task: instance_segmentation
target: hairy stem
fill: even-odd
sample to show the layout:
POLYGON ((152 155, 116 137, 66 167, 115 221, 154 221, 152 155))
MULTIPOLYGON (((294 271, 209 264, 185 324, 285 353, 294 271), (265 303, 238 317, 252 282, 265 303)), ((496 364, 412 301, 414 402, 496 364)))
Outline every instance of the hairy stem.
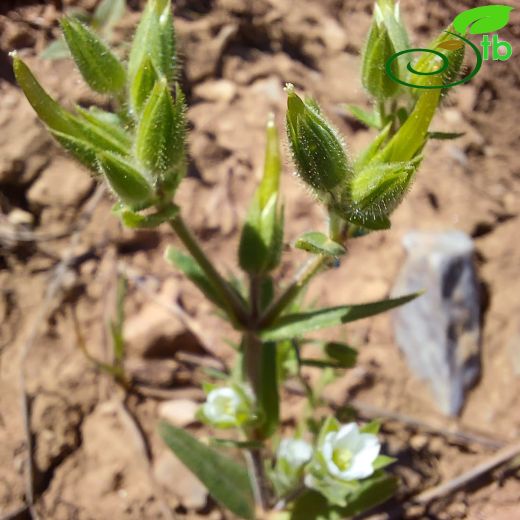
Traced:
POLYGON ((231 316, 236 322, 244 324, 248 321, 247 313, 243 304, 225 279, 220 274, 213 265, 201 248, 196 238, 189 229, 180 215, 178 215, 169 222, 171 226, 188 251, 192 255, 220 295, 222 299, 225 303, 231 316))

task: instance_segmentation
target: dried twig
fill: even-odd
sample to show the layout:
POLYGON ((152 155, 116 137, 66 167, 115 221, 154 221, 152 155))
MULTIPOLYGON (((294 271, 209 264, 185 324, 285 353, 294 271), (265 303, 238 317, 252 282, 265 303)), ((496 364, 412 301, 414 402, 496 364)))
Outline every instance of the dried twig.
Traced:
POLYGON ((20 362, 20 370, 21 408, 28 453, 25 469, 25 487, 27 507, 33 520, 38 520, 38 515, 34 507, 35 501, 34 474, 34 447, 30 423, 31 409, 31 398, 26 389, 25 366, 36 339, 41 325, 47 316, 52 302, 59 290, 70 263, 73 258, 73 252, 79 242, 81 234, 91 218, 105 191, 101 184, 87 203, 84 210, 77 220, 74 233, 71 237, 68 248, 63 255, 61 260, 52 273, 41 305, 32 323, 29 334, 21 349, 20 362))
POLYGON ((412 498, 411 503, 426 505, 434 500, 447 496, 453 493, 478 478, 483 476, 497 467, 520 455, 520 442, 504 447, 491 457, 459 476, 423 492, 412 498))

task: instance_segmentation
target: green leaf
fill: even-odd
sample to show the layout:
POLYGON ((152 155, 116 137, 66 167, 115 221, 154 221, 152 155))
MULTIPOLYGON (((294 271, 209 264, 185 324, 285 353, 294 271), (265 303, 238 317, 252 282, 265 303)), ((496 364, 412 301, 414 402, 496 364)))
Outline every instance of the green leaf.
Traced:
POLYGON ((327 342, 324 347, 324 350, 329 357, 337 362, 340 366, 344 368, 348 368, 352 367, 356 364, 358 353, 355 349, 343 343, 335 342, 327 342))
POLYGON ((308 366, 318 368, 330 368, 337 369, 344 367, 336 361, 323 359, 319 359, 302 358, 300 361, 300 365, 304 366, 308 366))
POLYGON ((222 309, 226 308, 219 296, 219 294, 197 263, 194 258, 171 246, 166 249, 165 256, 166 261, 178 269, 193 283, 194 283, 209 300, 222 309))
POLYGON ((27 66, 18 56, 16 52, 10 54, 13 58, 13 68, 18 85, 21 87, 26 97, 40 119, 51 129, 57 132, 78 136, 78 132, 69 113, 48 95, 27 66))
POLYGON ((345 107, 355 118, 368 127, 379 129, 381 128, 382 122, 379 114, 375 111, 367 111, 355 105, 349 104, 345 105, 345 107))
POLYGON ((307 232, 297 239, 294 245, 297 248, 316 254, 337 257, 345 254, 346 252, 345 248, 340 244, 334 241, 324 234, 316 231, 310 231, 312 232, 307 232))
POLYGON ((459 132, 461 133, 454 132, 450 132, 430 131, 432 132, 428 132, 428 138, 430 139, 443 140, 452 140, 456 139, 465 135, 465 132, 459 132))
POLYGON ((79 122, 83 123, 82 130, 87 137, 91 134, 95 133, 99 142, 99 147, 119 152, 124 155, 130 155, 132 144, 132 139, 123 127, 123 123, 116 114, 102 110, 97 107, 91 107, 87 110, 77 106, 76 111, 79 117, 79 122), (103 141, 99 141, 102 137, 103 141))
POLYGON ((60 21, 65 39, 75 62, 88 85, 94 90, 101 93, 117 94, 125 87, 126 79, 126 70, 119 60, 94 32, 75 18, 65 17, 60 21))
POLYGON ((70 53, 67 45, 64 38, 60 37, 49 44, 40 54, 40 58, 50 60, 55 60, 64 59, 70 57, 70 53))
POLYGON ((296 500, 290 516, 290 520, 342 520, 349 517, 360 514, 384 502, 393 496, 397 489, 397 479, 383 472, 376 472, 374 475, 367 479, 360 481, 356 489, 346 493, 347 506, 342 507, 329 504, 324 496, 316 491, 308 491, 296 500))
POLYGON ((373 465, 374 470, 377 470, 382 469, 396 462, 398 460, 395 458, 384 455, 379 455, 374 462, 373 465))
POLYGON ((391 127, 391 123, 389 123, 374 139, 366 149, 360 153, 356 160, 354 164, 354 168, 356 172, 359 172, 368 165, 368 163, 372 160, 388 137, 391 127))
POLYGON ((238 463, 215 450, 201 443, 186 432, 165 422, 161 422, 159 426, 159 432, 165 443, 186 466, 206 487, 213 498, 233 513, 241 518, 254 520, 254 515, 253 497, 249 477, 246 469, 238 463))
POLYGON ((380 422, 376 420, 374 420, 360 427, 360 432, 374 434, 374 435, 378 434, 381 426, 380 422))
POLYGON ((427 139, 428 128, 438 106, 441 94, 440 89, 424 90, 419 97, 417 102, 412 112, 406 121, 383 149, 374 159, 374 161, 383 162, 407 162, 413 159, 423 148, 427 139))
POLYGON ((76 138, 64 133, 52 130, 50 131, 53 136, 61 145, 67 151, 82 164, 91 170, 94 174, 99 174, 99 170, 97 158, 97 154, 99 150, 85 140, 76 138))
POLYGON ((106 178, 110 186, 115 193, 123 202, 131 207, 140 207, 152 196, 152 190, 150 185, 142 174, 130 163, 123 158, 111 152, 102 152, 98 154, 98 162, 100 170, 106 178))
POLYGON ((330 327, 373 316, 382 313, 409 302, 419 296, 422 293, 415 293, 398 298, 385 300, 364 304, 342 306, 282 316, 274 325, 262 331, 261 336, 262 340, 267 341, 278 341, 298 337, 310 332, 330 327))
POLYGON ((125 207, 117 208, 115 212, 119 215, 124 225, 129 228, 136 229, 148 229, 157 227, 163 223, 168 221, 175 217, 179 213, 179 208, 174 205, 170 205, 165 208, 152 214, 144 215, 134 212, 125 207))
POLYGON ((99 4, 94 12, 91 23, 93 29, 107 35, 113 26, 120 21, 124 14, 126 9, 126 0, 102 0, 99 4))
POLYGON ((242 449, 257 449, 262 448, 262 444, 258 441, 238 441, 231 439, 217 438, 211 437, 210 442, 212 445, 242 449))

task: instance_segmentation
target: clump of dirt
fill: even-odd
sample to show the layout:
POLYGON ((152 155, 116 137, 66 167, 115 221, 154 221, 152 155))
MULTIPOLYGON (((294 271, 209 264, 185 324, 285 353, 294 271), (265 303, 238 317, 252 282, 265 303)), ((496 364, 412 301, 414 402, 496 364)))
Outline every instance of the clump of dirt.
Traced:
MULTIPOLYGON (((31 440, 35 479, 33 488, 42 519, 171 518, 172 511, 180 517, 217 519, 226 517, 164 448, 155 431, 159 401, 177 399, 200 400, 201 364, 230 363, 234 351, 224 340, 233 337, 195 290, 165 265, 161 253, 174 240, 167 229, 144 233, 125 230, 109 214, 112 201, 50 139, 14 83, 7 52, 17 49, 49 90, 67 104, 105 101, 91 95, 69 61, 45 62, 37 56, 57 34, 57 20, 63 9, 78 5, 92 11, 95 0, 45 2, 8 1, 0 9, 0 322, 0 515, 24 507, 29 486, 24 476, 31 440), (105 376, 97 372, 80 351, 72 308, 90 354, 105 360, 111 355, 105 324, 113 308, 117 268, 125 267, 131 282, 125 310, 128 316, 128 370, 147 395, 125 401, 105 376), (22 366, 29 400, 30 419, 26 429, 20 395, 22 366), (147 447, 132 420, 133 414, 143 426, 147 447)), ((393 218, 392 231, 373 234, 352 243, 346 261, 336 270, 323 275, 308 294, 324 303, 360 302, 388 295, 403 257, 400 239, 409 228, 430 229, 460 228, 475 237, 480 274, 488 296, 483 332, 483 378, 469 396, 461 418, 449 420, 439 414, 425 385, 410 374, 395 344, 387 315, 357 323, 348 329, 350 343, 361 346, 359 365, 327 390, 326 397, 338 405, 356 404, 362 417, 382 416, 386 453, 399 458, 394 470, 403 480, 399 497, 379 510, 379 518, 514 518, 520 489, 515 467, 491 473, 479 489, 470 488, 429 508, 402 506, 409 497, 475 466, 495 451, 498 444, 480 442, 478 434, 504 443, 514 441, 520 433, 520 417, 513 412, 520 405, 519 244, 520 161, 517 152, 519 137, 516 110, 520 103, 518 55, 505 62, 488 62, 472 82, 452 92, 433 129, 466 132, 460 140, 431 142, 413 190, 393 218), (464 438, 449 434, 459 429, 473 434, 464 438)), ((341 103, 368 104, 358 79, 359 56, 370 22, 371 2, 300 0, 297 7, 288 0, 176 2, 176 24, 184 67, 183 83, 189 102, 191 170, 180 190, 179 201, 205 246, 224 271, 234 269, 238 232, 263 161, 263 132, 267 114, 273 110, 281 129, 285 102, 283 85, 287 80, 314 96, 343 133, 351 151, 359 151, 372 134, 344 113, 341 103)), ((421 0, 400 5, 416 42, 425 43, 471 3, 462 1, 433 3, 421 0)), ((303 231, 319 228, 324 215, 291 174, 292 165, 287 161, 283 180, 288 222, 287 244, 303 231)), ((129 2, 131 9, 117 29, 115 39, 125 38, 138 18, 139 2, 129 2)), ((500 34, 514 46, 520 45, 517 13, 513 11, 511 23, 500 34)), ((301 400, 287 394, 283 417, 289 427, 301 400)), ((288 276, 300 254, 285 255, 279 277, 288 276)))

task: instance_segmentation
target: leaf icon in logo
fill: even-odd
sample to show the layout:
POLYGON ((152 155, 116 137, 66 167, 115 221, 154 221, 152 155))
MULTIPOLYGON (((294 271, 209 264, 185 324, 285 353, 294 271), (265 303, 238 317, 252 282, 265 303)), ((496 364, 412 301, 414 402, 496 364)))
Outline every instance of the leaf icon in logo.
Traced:
POLYGON ((437 48, 441 48, 449 51, 453 51, 458 49, 464 46, 464 45, 463 41, 454 39, 449 39, 451 40, 446 40, 440 43, 437 47, 437 48))
POLYGON ((473 8, 465 11, 456 16, 453 23, 454 28, 458 33, 465 34, 468 29, 470 34, 483 34, 497 31, 506 26, 509 21, 510 12, 513 8, 506 5, 490 5, 473 8))

